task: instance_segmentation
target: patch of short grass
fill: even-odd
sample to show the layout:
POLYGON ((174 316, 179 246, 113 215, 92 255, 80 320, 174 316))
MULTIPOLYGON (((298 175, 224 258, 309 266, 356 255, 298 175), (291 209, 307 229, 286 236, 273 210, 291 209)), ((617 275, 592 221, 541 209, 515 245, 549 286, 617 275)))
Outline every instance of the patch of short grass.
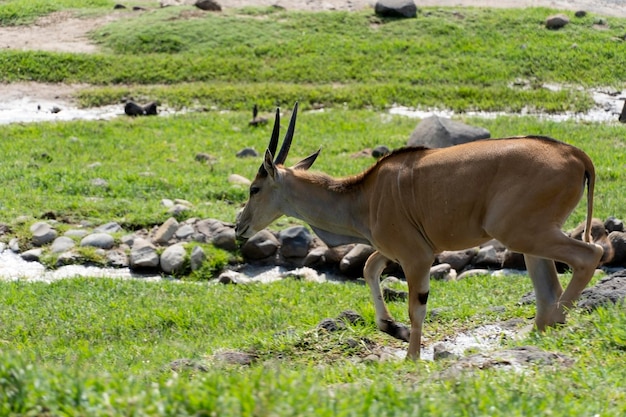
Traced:
MULTIPOLYGON (((52 283, 0 282, 0 318, 11 326, 0 326, 0 410, 5 414, 62 413, 100 415, 156 414, 195 415, 348 415, 432 416, 451 415, 619 415, 625 411, 623 334, 626 317, 622 306, 610 306, 591 313, 573 312, 567 326, 509 344, 515 346, 531 344, 575 359, 571 367, 534 365, 521 372, 497 368, 469 371, 453 378, 438 376, 451 362, 365 362, 357 360, 359 347, 345 343, 348 339, 365 340, 402 348, 403 344, 377 331, 373 323, 373 309, 366 286, 355 284, 317 284, 286 280, 271 285, 223 286, 171 282, 149 283, 138 280, 76 279, 52 283), (366 321, 334 334, 313 331, 317 323, 324 317, 334 317, 344 309, 354 309, 362 314, 366 321), (213 359, 213 353, 233 350, 256 352, 260 359, 247 366, 230 364, 213 359), (192 365, 171 371, 173 363, 192 365), (202 369, 191 366, 203 363, 202 369)), ((526 276, 496 278, 482 277, 459 282, 433 282, 431 308, 451 305, 449 317, 439 315, 426 324, 431 342, 482 322, 492 306, 505 306, 497 319, 527 318, 535 313, 532 305, 518 311, 514 301, 532 285, 526 276), (471 312, 464 318, 461 313, 464 304, 471 305, 471 312)), ((394 316, 406 322, 406 303, 389 303, 394 316)))
POLYGON ((443 107, 459 111, 482 110, 519 112, 523 109, 537 109, 549 112, 587 110, 593 104, 590 95, 577 87, 620 87, 625 75, 620 64, 622 36, 626 24, 623 19, 607 18, 602 31, 594 24, 596 17, 575 18, 561 31, 549 31, 543 27, 543 20, 550 10, 537 8, 509 10, 425 8, 417 19, 385 20, 366 12, 307 13, 275 10, 233 10, 219 14, 202 13, 190 7, 152 9, 94 30, 93 38, 102 44, 103 53, 82 54, 8 50, 0 52, 0 63, 4 69, 2 80, 6 82, 31 81, 95 84, 99 87, 80 93, 81 102, 86 105, 112 103, 124 96, 147 96, 175 107, 192 105, 234 109, 250 109, 255 102, 265 108, 295 97, 313 105, 385 108, 395 104, 417 107, 443 107), (562 92, 541 87, 546 83, 563 85, 562 92))
MULTIPOLYGON (((209 112, 152 118, 121 118, 110 121, 79 121, 5 126, 0 134, 0 151, 5 158, 0 163, 0 172, 4 185, 0 191, 0 220, 12 224, 18 217, 27 216, 33 220, 22 226, 14 224, 15 232, 24 231, 36 219, 53 217, 62 222, 72 224, 86 219, 97 225, 115 220, 129 231, 162 223, 170 216, 160 200, 180 198, 190 201, 194 208, 182 217, 215 218, 224 221, 233 221, 237 211, 247 198, 247 187, 228 183, 228 175, 236 173, 253 179, 261 158, 238 158, 234 155, 244 147, 253 147, 261 154, 268 143, 273 123, 257 128, 247 126, 251 116, 246 112, 209 112), (216 159, 209 164, 194 160, 198 153, 209 153, 216 159)), ((374 163, 374 158, 352 158, 353 153, 382 144, 392 148, 403 146, 419 120, 372 111, 349 111, 334 109, 323 112, 302 112, 299 117, 294 144, 287 162, 292 164, 321 148, 322 152, 313 168, 337 176, 354 175, 374 163)), ((548 135, 580 147, 590 155, 596 166, 595 216, 603 219, 609 216, 625 218, 622 201, 626 162, 621 151, 625 145, 620 124, 606 124, 544 121, 530 117, 503 117, 492 119, 460 119, 490 130, 493 137, 533 134, 548 135)), ((582 203, 567 223, 566 228, 571 229, 586 217, 585 207, 582 203)), ((289 115, 289 106, 283 106, 283 120, 289 115)), ((284 226, 286 220, 282 220, 275 227, 284 226)))

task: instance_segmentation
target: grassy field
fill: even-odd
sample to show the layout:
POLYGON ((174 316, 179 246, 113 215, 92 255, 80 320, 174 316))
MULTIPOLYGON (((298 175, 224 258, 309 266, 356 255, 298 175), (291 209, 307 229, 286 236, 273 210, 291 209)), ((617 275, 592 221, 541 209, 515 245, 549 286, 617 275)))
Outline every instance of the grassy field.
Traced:
MULTIPOLYGON (((358 173, 374 160, 349 158, 352 153, 375 145, 402 146, 418 121, 385 113, 393 103, 424 108, 518 111, 525 107, 549 112, 586 110, 593 104, 586 87, 623 87, 626 68, 622 41, 626 21, 608 17, 608 28, 598 29, 595 15, 575 20, 562 31, 545 31, 541 23, 550 10, 429 9, 414 20, 381 20, 368 13, 302 13, 265 9, 250 9, 203 15, 188 7, 152 10, 98 29, 92 35, 104 48, 96 55, 0 50, 1 81, 83 82, 92 85, 77 96, 84 105, 108 104, 128 95, 177 107, 204 107, 210 110, 165 117, 10 125, 0 128, 0 219, 24 237, 29 224, 43 217, 56 217, 61 230, 83 220, 96 225, 117 220, 127 231, 159 224, 169 216, 159 202, 164 198, 185 198, 195 206, 185 217, 212 217, 231 222, 247 195, 247 189, 227 183, 229 173, 253 177, 261 159, 237 159, 234 154, 246 145, 263 152, 272 127, 249 128, 250 108, 256 102, 268 114, 278 103, 286 112, 297 99, 303 105, 290 158, 291 162, 323 147, 315 168, 338 176, 358 173), (196 153, 206 152, 217 158, 211 165, 195 161, 196 153), (546 82, 564 86, 559 92, 542 87, 546 82), (305 111, 321 104, 325 112, 305 111)), ((530 345, 572 357, 572 366, 533 365, 520 371, 495 368, 471 371, 451 379, 440 376, 453 362, 364 361, 374 346, 403 349, 407 346, 376 331, 370 297, 362 282, 315 284, 288 279, 271 285, 230 286, 174 281, 151 282, 80 278, 52 283, 0 282, 0 416, 165 416, 529 416, 612 416, 625 414, 626 313, 623 305, 604 308, 589 314, 574 310, 566 327, 503 342, 504 347, 530 345), (335 334, 316 330, 317 323, 352 308, 366 319, 335 334), (233 365, 218 359, 224 351, 246 352, 256 358, 251 365, 233 365)), ((623 125, 550 121, 529 117, 465 118, 459 119, 489 129, 494 137, 524 134, 549 135, 582 148, 594 159, 597 171, 595 215, 623 218, 626 189, 623 125)), ((527 276, 479 277, 457 282, 433 282, 429 306, 441 312, 427 319, 425 339, 429 345, 476 326, 512 319, 532 320, 535 306, 518 305, 519 298, 533 288, 527 276)), ((17 25, 57 10, 76 9, 79 16, 109 12, 114 1, 15 1, 0 2, 0 25, 17 25)), ((407 322, 406 303, 392 302, 389 308, 400 321, 407 322)), ((586 215, 581 204, 565 226, 572 229, 586 215)), ((283 218, 275 228, 291 223, 283 218)))

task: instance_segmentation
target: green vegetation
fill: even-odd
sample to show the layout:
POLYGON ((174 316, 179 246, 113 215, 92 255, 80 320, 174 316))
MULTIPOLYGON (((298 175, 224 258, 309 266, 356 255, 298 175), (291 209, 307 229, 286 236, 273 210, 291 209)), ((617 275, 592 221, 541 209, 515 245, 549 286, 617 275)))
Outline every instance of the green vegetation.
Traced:
MULTIPOLYGON (((181 6, 130 14, 91 33, 104 51, 95 55, 0 50, 0 82, 32 81, 91 84, 76 94, 83 106, 117 103, 123 97, 158 101, 173 107, 204 107, 206 111, 162 117, 8 125, 0 131, 0 218, 24 242, 35 219, 56 218, 59 231, 83 220, 95 225, 117 220, 128 231, 162 223, 169 216, 159 201, 183 197, 194 205, 186 216, 231 221, 247 196, 247 188, 228 183, 230 173, 253 177, 261 159, 237 159, 234 154, 246 145, 264 151, 272 126, 249 128, 250 109, 255 102, 268 114, 278 104, 286 111, 297 99, 302 105, 290 162, 323 148, 314 168, 339 176, 354 174, 374 162, 370 158, 351 158, 352 153, 381 144, 394 148, 403 145, 418 121, 381 112, 394 103, 408 106, 516 112, 528 107, 550 112, 588 110, 593 100, 581 87, 622 87, 626 69, 622 51, 626 20, 609 17, 607 29, 594 26, 595 16, 574 19, 563 31, 546 31, 541 24, 549 9, 504 10, 427 8, 414 20, 384 20, 367 13, 300 13, 269 9, 248 9, 212 14, 181 6), (194 159, 199 152, 216 157, 208 163, 194 159), (558 91, 542 87, 548 82, 564 87, 558 91), (328 108, 322 112, 305 111, 319 104, 328 108)), ((223 286, 203 281, 232 256, 205 246, 213 262, 190 277, 199 282, 92 279, 80 278, 49 283, 0 282, 0 416, 158 415, 233 416, 434 416, 623 415, 626 411, 625 377, 626 315, 623 304, 589 313, 571 312, 567 326, 517 340, 503 340, 505 346, 531 345, 572 357, 572 366, 533 365, 520 372, 496 368, 472 371, 446 380, 440 375, 452 362, 364 361, 374 345, 403 350, 407 346, 377 331, 368 291, 361 282, 333 285, 286 280, 270 285, 223 286), (334 334, 315 329, 318 323, 349 308, 359 312, 365 320, 334 334), (249 365, 235 365, 219 359, 220 352, 243 351, 256 359, 249 365)), ((489 129, 494 137, 527 134, 549 135, 582 148, 593 158, 597 171, 595 216, 624 218, 626 147, 622 125, 547 121, 531 117, 504 116, 493 119, 462 119, 489 129)), ((429 345, 476 326, 512 319, 527 320, 534 315, 534 306, 518 305, 519 298, 533 288, 527 276, 478 277, 458 282, 433 282, 429 305, 441 312, 426 319, 425 339, 429 345)), ((0 2, 0 25, 26 24, 47 13, 72 9, 80 16, 110 12, 114 1, 14 1, 0 2)), ((400 321, 407 322, 406 303, 392 302, 389 309, 400 321)), ((565 226, 571 229, 586 216, 582 203, 565 226)), ((96 251, 82 250, 81 256, 98 263, 96 251)), ((284 218, 273 227, 283 227, 292 221, 284 218)), ((143 1, 136 4, 156 7, 156 2, 143 1)))
MULTIPOLYGON (((33 218, 52 217, 67 224, 87 219, 98 225, 115 220, 128 230, 160 224, 169 217, 161 199, 183 198, 195 206, 186 216, 233 221, 237 210, 247 199, 247 187, 229 184, 228 176, 234 172, 252 179, 258 169, 260 158, 235 158, 236 152, 249 145, 261 153, 267 145, 272 124, 258 128, 248 127, 250 114, 239 112, 222 113, 210 112, 155 118, 124 118, 103 122, 64 122, 4 126, 0 135, 0 176, 4 179, 0 194, 1 220, 10 223, 21 215, 33 218), (217 158, 209 163, 194 160, 197 153, 207 153, 217 158)), ((372 111, 349 111, 336 109, 324 112, 304 112, 299 116, 296 137, 289 160, 293 163, 321 147, 323 152, 313 168, 338 176, 357 174, 375 161, 370 158, 350 158, 354 152, 384 144, 391 148, 403 146, 418 121, 406 117, 385 115, 372 111)), ((626 193, 625 171, 626 155, 620 151, 626 144, 621 125, 579 124, 575 122, 548 122, 529 117, 500 117, 492 120, 468 119, 468 123, 487 127, 494 137, 533 133, 552 136, 582 148, 595 160, 598 178, 595 196, 595 216, 605 218, 612 215, 621 218, 625 215, 622 196, 626 193)), ((565 227, 570 229, 585 218, 585 205, 581 204, 565 227)))
POLYGON ((610 19, 608 29, 594 27, 595 16, 576 18, 561 31, 549 31, 541 24, 549 11, 545 9, 509 10, 425 8, 416 20, 388 20, 375 17, 369 12, 298 13, 272 9, 252 9, 231 11, 218 14, 200 12, 190 6, 150 10, 122 18, 92 32, 93 39, 102 44, 103 52, 95 55, 28 51, 0 51, 1 81, 84 82, 100 86, 81 92, 81 100, 86 105, 114 103, 122 97, 147 95, 174 106, 198 105, 249 109, 255 103, 266 109, 278 102, 291 102, 297 97, 303 104, 348 105, 351 109, 369 106, 380 109, 395 103, 408 106, 445 107, 461 111, 475 109, 517 112, 526 107, 549 111, 585 111, 593 104, 588 94, 569 87, 559 91, 542 88, 545 83, 579 86, 619 86, 626 77, 621 51, 625 22, 619 19, 610 19), (524 82, 529 88, 511 86, 515 80, 524 82))
MULTIPOLYGON (((448 361, 411 363, 390 361, 381 363, 361 361, 374 343, 402 349, 403 345, 377 331, 373 324, 373 309, 364 285, 315 284, 289 280, 271 285, 225 286, 94 279, 75 279, 52 283, 0 282, 0 321, 12 324, 0 326, 0 415, 207 415, 240 416, 277 415, 327 416, 492 415, 591 415, 610 416, 623 414, 626 394, 623 388, 626 314, 622 306, 602 309, 592 314, 573 313, 569 325, 544 335, 506 343, 512 346, 529 344, 565 354, 577 361, 570 367, 535 365, 521 372, 495 368, 469 372, 454 379, 443 379, 437 375, 452 363, 448 361), (315 325, 324 317, 334 317, 347 308, 362 313, 366 321, 336 333, 316 332, 315 325), (247 352, 257 358, 252 365, 232 365, 213 355, 232 350, 247 352)), ((427 337, 431 343, 475 325, 516 317, 532 317, 533 306, 515 306, 520 295, 532 287, 527 277, 502 277, 496 285, 487 277, 457 282, 433 282, 432 306, 448 308, 427 323, 427 337), (504 310, 489 309, 502 304, 504 310)), ((406 320, 405 303, 390 303, 393 314, 406 320)))

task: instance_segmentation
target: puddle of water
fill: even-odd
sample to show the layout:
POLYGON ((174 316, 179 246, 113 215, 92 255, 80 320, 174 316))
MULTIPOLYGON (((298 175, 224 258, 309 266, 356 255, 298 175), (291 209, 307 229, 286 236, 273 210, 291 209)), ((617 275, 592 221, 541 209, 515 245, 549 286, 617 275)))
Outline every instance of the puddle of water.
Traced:
MULTIPOLYGON (((67 102, 33 98, 27 96, 0 102, 0 124, 61 121, 82 120, 109 120, 119 116, 125 116, 123 104, 105 106, 88 108, 79 108, 67 102)), ((166 108, 158 108, 159 115, 168 115, 185 112, 185 110, 179 112, 166 108)))
POLYGON ((147 275, 134 273, 128 268, 104 268, 92 266, 74 265, 69 265, 61 267, 55 270, 47 270, 40 262, 28 262, 24 260, 17 254, 9 250, 3 250, 0 245, 0 280, 11 281, 23 280, 33 282, 41 282, 50 283, 62 279, 81 277, 112 278, 125 279, 139 278, 143 280, 154 281, 160 281, 165 279, 158 275, 147 275))
MULTIPOLYGON (((569 112, 553 114, 535 112, 526 109, 519 113, 472 111, 462 113, 465 116, 491 119, 501 116, 512 116, 512 115, 537 117, 544 120, 549 120, 559 122, 570 120, 589 122, 617 122, 625 101, 626 91, 619 92, 615 92, 600 90, 593 90, 592 96, 597 106, 585 113, 579 113, 569 112)), ((402 106, 393 106, 389 111, 390 114, 422 119, 428 117, 435 115, 442 117, 451 118, 456 114, 452 111, 443 109, 426 109, 428 110, 415 109, 402 106)), ((561 87, 555 86, 547 86, 552 89, 561 87)))
POLYGON ((80 109, 67 104, 56 101, 36 99, 28 97, 20 98, 0 102, 0 124, 35 122, 60 121, 79 120, 107 120, 124 114, 123 106, 119 105, 115 105, 93 108, 80 109), (56 112, 55 109, 61 110, 56 112))
MULTIPOLYGON (((89 108, 79 108, 67 102, 56 100, 40 99, 27 96, 0 101, 0 124, 37 122, 81 120, 108 120, 125 114, 123 104, 89 108)), ((560 121, 571 120, 593 122, 616 122, 623 106, 626 95, 626 91, 617 92, 598 89, 590 92, 597 106, 585 113, 578 113, 568 112, 556 114, 537 113, 526 109, 517 115, 523 116, 532 116, 547 120, 560 121)), ((390 114, 422 119, 434 115, 450 118, 458 114, 450 110, 442 109, 417 109, 394 105, 389 111, 390 114)), ((504 112, 470 112, 462 113, 466 116, 491 119, 500 116, 512 114, 504 112)), ((183 113, 189 111, 188 109, 180 111, 164 108, 159 108, 159 115, 169 115, 183 113)), ((544 88, 561 89, 559 85, 545 85, 544 88)))

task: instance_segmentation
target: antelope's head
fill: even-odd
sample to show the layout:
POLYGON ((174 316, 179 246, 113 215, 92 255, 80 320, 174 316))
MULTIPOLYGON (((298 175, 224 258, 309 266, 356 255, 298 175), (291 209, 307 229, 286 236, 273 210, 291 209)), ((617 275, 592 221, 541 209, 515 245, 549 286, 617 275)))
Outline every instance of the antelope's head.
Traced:
POLYGON ((273 156, 277 148, 280 129, 280 112, 277 108, 271 139, 262 163, 255 178, 249 188, 249 198, 242 211, 237 215, 236 226, 236 234, 238 238, 247 239, 273 222, 284 214, 286 190, 285 176, 290 175, 292 170, 306 170, 310 168, 319 154, 319 150, 301 161, 289 169, 283 167, 290 148, 294 133, 298 104, 296 103, 294 107, 289 125, 281 148, 275 160, 273 156))

